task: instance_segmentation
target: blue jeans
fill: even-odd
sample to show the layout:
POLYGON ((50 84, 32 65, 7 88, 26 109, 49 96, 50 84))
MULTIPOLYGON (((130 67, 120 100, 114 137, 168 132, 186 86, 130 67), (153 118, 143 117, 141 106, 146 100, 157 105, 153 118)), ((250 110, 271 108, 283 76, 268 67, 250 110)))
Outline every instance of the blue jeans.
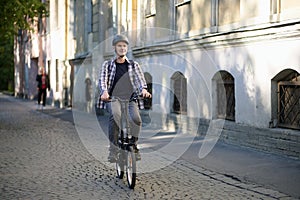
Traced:
MULTIPOLYGON (((121 126, 121 111, 122 113, 121 107, 121 103, 118 101, 114 101, 106 104, 108 112, 109 112, 109 131, 108 129, 110 145, 110 150, 114 150, 117 145, 119 130, 121 126)), ((142 122, 141 117, 139 111, 138 104, 133 101, 129 103, 128 108, 128 114, 131 132, 131 135, 136 138, 138 139, 141 128, 142 122)))

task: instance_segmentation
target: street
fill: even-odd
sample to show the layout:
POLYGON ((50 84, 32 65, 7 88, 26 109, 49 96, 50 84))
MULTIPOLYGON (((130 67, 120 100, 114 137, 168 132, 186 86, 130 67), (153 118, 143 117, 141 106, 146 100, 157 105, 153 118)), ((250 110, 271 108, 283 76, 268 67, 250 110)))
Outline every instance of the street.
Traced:
MULTIPOLYGON (((62 117, 47 114, 47 110, 43 111, 36 110, 35 102, 17 99, 0 94, 0 184, 1 191, 0 199, 299 199, 300 193, 296 194, 296 189, 291 191, 278 191, 275 184, 266 185, 272 182, 270 169, 264 169, 263 173, 269 176, 264 178, 255 173, 259 164, 254 162, 250 167, 248 162, 254 161, 254 156, 249 153, 249 159, 244 157, 244 165, 249 168, 242 169, 238 166, 233 165, 235 159, 225 155, 231 150, 222 145, 218 148, 223 150, 222 158, 217 157, 221 155, 213 151, 212 155, 221 160, 215 160, 210 156, 202 160, 196 158, 190 151, 198 151, 200 141, 195 141, 182 157, 164 167, 151 172, 144 172, 138 173, 136 186, 134 190, 129 189, 125 179, 121 180, 117 179, 114 164, 105 163, 93 156, 86 146, 71 120, 66 120, 62 117), (237 173, 233 176, 225 167, 231 168, 237 173), (254 172, 248 171, 250 168, 254 172), (247 180, 242 178, 247 176, 247 180), (221 166, 224 170, 220 171, 221 166)), ((296 174, 300 171, 299 162, 285 158, 281 159, 291 162, 291 171, 296 174)), ((149 141, 145 139, 141 141, 141 147, 149 145, 155 146, 155 141, 149 141)), ((300 181, 295 174, 292 187, 297 189, 300 181)), ((289 181, 281 179, 284 185, 290 185, 289 181)), ((141 169, 144 162, 138 162, 137 167, 141 169)), ((259 154, 262 164, 264 160, 263 154, 259 154)), ((157 146, 161 145, 162 141, 157 141, 157 146)), ((142 160, 145 159, 141 148, 142 160)), ((279 187, 284 190, 284 186, 279 187)))

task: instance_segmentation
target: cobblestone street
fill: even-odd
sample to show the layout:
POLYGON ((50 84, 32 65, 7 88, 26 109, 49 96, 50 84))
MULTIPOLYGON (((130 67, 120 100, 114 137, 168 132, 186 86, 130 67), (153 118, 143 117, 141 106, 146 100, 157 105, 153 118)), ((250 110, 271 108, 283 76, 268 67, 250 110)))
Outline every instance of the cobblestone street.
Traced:
POLYGON ((134 190, 129 189, 125 180, 117 180, 114 165, 106 165, 97 160, 86 150, 77 133, 73 123, 59 119, 27 106, 20 100, 0 95, 0 187, 1 191, 0 199, 117 199, 294 199, 288 195, 253 184, 239 181, 200 167, 184 160, 178 160, 169 166, 151 173, 139 173, 137 177, 137 183, 134 190))

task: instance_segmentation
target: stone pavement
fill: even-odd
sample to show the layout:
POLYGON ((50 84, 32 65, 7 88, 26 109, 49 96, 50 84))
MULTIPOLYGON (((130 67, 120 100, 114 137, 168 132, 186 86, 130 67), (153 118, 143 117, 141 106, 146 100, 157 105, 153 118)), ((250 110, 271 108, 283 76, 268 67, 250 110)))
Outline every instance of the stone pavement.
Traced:
POLYGON ((0 195, 0 199, 298 199, 290 195, 259 184, 236 179, 213 170, 210 170, 191 162, 187 159, 179 159, 168 166, 152 172, 138 174, 136 188, 131 191, 127 186, 125 180, 118 180, 115 176, 114 165, 101 162, 92 155, 83 144, 71 120, 67 116, 69 111, 62 112, 57 109, 48 108, 42 112, 35 109, 34 102, 21 100, 0 94, 0 195))

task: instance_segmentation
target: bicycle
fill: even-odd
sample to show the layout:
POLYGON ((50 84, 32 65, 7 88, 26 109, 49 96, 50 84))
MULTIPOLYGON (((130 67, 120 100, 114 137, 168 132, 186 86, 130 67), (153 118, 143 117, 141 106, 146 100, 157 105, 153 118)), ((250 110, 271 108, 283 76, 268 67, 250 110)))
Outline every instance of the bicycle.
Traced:
POLYGON ((123 179, 124 175, 124 169, 126 172, 126 176, 128 185, 130 189, 134 189, 136 182, 136 153, 135 155, 136 144, 130 140, 132 136, 131 135, 130 125, 129 121, 128 106, 131 101, 134 101, 138 99, 137 97, 132 98, 128 100, 124 100, 116 97, 112 97, 110 101, 119 101, 121 105, 121 117, 120 130, 118 138, 118 147, 116 165, 117 176, 119 179, 123 179))

